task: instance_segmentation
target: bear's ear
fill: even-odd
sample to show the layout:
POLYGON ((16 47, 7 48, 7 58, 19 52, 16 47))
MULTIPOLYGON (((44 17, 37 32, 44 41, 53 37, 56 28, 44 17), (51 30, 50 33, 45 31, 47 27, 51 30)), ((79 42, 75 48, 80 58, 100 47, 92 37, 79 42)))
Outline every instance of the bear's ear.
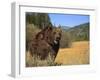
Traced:
POLYGON ((37 41, 38 40, 42 40, 44 37, 43 33, 39 32, 36 36, 37 41))
POLYGON ((44 33, 45 31, 49 31, 53 29, 52 28, 51 26, 48 26, 43 29, 44 33))

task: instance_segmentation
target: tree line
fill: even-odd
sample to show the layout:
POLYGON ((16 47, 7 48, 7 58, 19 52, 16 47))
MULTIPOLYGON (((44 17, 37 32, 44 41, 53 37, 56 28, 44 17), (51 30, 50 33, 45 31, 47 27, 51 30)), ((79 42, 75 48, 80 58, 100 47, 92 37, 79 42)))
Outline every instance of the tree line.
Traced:
POLYGON ((26 12, 26 24, 35 24, 33 25, 37 26, 37 28, 43 29, 45 27, 49 25, 49 26, 53 26, 52 25, 49 15, 46 13, 34 13, 26 12))

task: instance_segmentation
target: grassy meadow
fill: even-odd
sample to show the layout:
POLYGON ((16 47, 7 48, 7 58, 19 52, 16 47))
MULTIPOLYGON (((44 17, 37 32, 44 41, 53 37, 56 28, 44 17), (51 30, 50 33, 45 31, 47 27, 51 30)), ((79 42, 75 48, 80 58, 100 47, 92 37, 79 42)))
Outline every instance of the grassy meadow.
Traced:
POLYGON ((89 64, 89 42, 87 41, 77 41, 79 42, 74 42, 72 43, 72 47, 68 48, 64 48, 59 50, 58 54, 55 61, 57 63, 59 63, 63 65, 68 65, 81 64, 89 64))
POLYGON ((39 66, 52 66, 67 65, 78 65, 85 64, 89 64, 89 41, 80 41, 76 42, 73 42, 71 47, 69 48, 60 48, 60 49, 57 56, 55 60, 55 61, 54 63, 50 55, 48 56, 46 60, 40 60, 38 57, 35 61, 33 56, 32 58, 29 51, 26 52, 26 63, 27 67, 30 66, 28 67, 32 67, 36 66, 34 67, 39 66))

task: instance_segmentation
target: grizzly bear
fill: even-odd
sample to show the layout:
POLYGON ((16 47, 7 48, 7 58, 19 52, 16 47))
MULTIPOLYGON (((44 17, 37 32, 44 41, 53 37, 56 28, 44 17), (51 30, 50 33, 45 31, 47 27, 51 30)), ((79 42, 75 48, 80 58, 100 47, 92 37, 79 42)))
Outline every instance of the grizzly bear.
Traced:
POLYGON ((50 55, 55 59, 57 55, 60 45, 61 35, 62 31, 60 27, 48 27, 50 26, 46 27, 38 33, 37 34, 34 39, 30 42, 29 46, 29 50, 30 50, 32 57, 34 55, 35 56, 39 56, 41 60, 45 60, 48 56, 50 52, 50 55))

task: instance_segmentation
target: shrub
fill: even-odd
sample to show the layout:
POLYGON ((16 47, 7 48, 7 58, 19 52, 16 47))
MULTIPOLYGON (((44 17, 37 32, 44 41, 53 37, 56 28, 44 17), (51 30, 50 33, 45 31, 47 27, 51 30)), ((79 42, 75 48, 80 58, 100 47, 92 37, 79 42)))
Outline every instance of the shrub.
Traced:
POLYGON ((65 31, 63 31, 62 34, 62 36, 60 44, 60 48, 67 48, 71 47, 72 42, 71 37, 69 33, 65 31))

